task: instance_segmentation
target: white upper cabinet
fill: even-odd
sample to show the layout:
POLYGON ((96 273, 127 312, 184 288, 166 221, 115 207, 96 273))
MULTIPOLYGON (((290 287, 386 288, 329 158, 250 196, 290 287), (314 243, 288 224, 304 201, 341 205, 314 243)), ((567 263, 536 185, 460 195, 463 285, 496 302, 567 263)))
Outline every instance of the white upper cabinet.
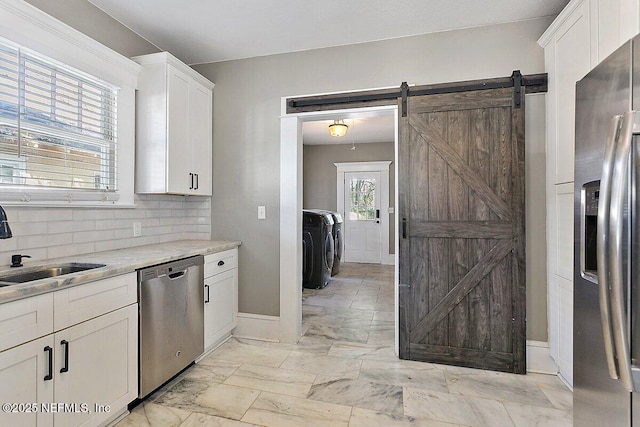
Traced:
POLYGON ((591 0, 592 29, 597 43, 594 47, 597 51, 597 63, 602 61, 620 46, 640 32, 640 0, 591 0))
POLYGON ((136 178, 135 189, 136 193, 157 193, 210 196, 212 187, 211 183, 212 123, 212 90, 215 85, 168 53, 163 52, 132 58, 143 67, 139 77, 139 83, 136 101, 137 118, 136 123, 136 178))

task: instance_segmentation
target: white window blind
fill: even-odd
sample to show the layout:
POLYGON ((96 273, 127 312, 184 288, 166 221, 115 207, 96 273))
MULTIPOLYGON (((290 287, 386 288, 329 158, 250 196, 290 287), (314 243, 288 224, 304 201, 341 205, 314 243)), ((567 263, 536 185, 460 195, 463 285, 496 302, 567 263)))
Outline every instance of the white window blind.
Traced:
POLYGON ((116 191, 117 108, 117 91, 115 87, 90 76, 25 49, 5 43, 0 40, 0 185, 4 187, 25 187, 85 190, 116 191))

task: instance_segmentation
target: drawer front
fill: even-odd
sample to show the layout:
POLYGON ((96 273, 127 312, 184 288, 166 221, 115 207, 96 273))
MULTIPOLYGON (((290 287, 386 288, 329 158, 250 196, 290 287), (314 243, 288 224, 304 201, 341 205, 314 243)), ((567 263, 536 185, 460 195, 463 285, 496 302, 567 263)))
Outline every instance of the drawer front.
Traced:
POLYGON ((130 273, 80 285, 54 292, 54 326, 57 331, 137 302, 137 279, 136 272, 130 273))
POLYGON ((4 350, 52 333, 54 329, 53 310, 53 293, 49 293, 2 304, 0 310, 0 351, 4 350))
POLYGON ((233 269, 237 267, 237 248, 217 253, 211 254, 205 256, 204 275, 205 278, 233 269))

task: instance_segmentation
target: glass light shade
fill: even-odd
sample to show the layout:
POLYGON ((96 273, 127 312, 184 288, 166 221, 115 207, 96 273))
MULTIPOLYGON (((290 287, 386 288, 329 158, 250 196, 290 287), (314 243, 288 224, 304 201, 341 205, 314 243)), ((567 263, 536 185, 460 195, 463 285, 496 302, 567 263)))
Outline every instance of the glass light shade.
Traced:
POLYGON ((329 131, 331 136, 334 137, 342 137, 346 135, 348 129, 348 125, 344 124, 343 120, 334 120, 333 124, 329 125, 329 131))

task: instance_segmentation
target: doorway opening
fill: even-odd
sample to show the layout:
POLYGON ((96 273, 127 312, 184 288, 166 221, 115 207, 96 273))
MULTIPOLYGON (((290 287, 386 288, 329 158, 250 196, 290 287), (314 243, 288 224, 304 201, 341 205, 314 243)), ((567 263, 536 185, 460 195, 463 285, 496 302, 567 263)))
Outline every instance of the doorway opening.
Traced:
MULTIPOLYGON (((303 190, 305 183, 303 178, 308 171, 303 172, 304 154, 303 137, 304 133, 303 128, 314 123, 329 135, 328 126, 320 122, 331 123, 335 120, 345 120, 347 124, 354 120, 381 117, 393 118, 389 122, 392 126, 393 159, 390 163, 395 175, 395 157, 397 153, 397 105, 367 107, 350 109, 287 114, 284 98, 281 120, 281 161, 280 242, 280 341, 297 342, 302 334, 302 212, 303 207, 327 209, 323 206, 304 206, 308 195, 303 190)), ((347 139, 343 148, 352 155, 365 146, 360 140, 347 139), (354 145, 357 150, 350 150, 354 145)), ((394 268, 394 324, 397 324, 397 268, 394 268)), ((333 179, 336 179, 336 167, 333 163, 338 163, 345 159, 349 160, 354 158, 344 155, 330 164, 333 170, 333 179)), ((391 257, 396 265, 397 243, 393 237, 391 257)), ((334 180, 332 202, 338 211, 337 200, 337 185, 334 180)), ((393 224, 391 228, 393 236, 397 235, 397 226, 393 220, 386 225, 393 224)), ((395 345, 397 350, 397 331, 394 331, 395 345)), ((395 207, 397 196, 389 204, 395 207)), ((394 194, 396 186, 395 181, 393 185, 394 194)), ((356 129, 362 127, 356 123, 356 129)))

